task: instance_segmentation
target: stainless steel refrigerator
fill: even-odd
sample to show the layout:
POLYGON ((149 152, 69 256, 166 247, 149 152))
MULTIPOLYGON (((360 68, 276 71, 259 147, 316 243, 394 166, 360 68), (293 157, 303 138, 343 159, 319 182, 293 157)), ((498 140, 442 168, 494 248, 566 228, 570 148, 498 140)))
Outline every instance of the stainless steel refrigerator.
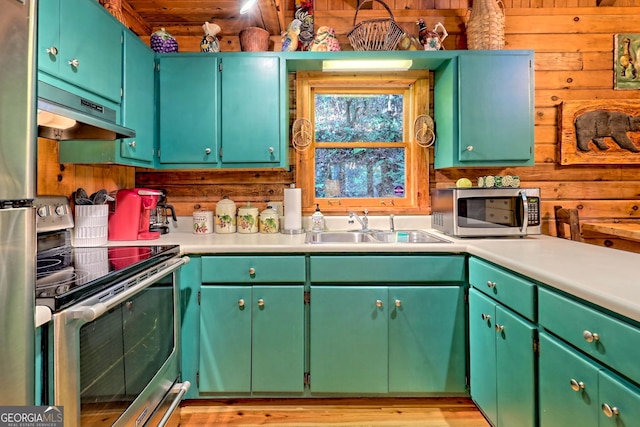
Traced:
POLYGON ((35 303, 36 247, 35 214, 32 204, 36 191, 36 79, 35 49, 36 45, 36 0, 0 0, 0 89, 0 376, 2 383, 0 390, 0 406, 33 405, 35 400, 34 372, 35 368, 35 334, 34 307, 35 303))

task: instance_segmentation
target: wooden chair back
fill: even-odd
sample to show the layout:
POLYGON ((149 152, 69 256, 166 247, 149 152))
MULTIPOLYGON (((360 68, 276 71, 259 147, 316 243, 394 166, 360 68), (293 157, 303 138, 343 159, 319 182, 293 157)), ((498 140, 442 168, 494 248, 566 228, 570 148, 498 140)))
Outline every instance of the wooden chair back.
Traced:
POLYGON ((569 238, 576 241, 582 241, 582 239, 579 221, 578 209, 563 208, 562 206, 554 206, 556 230, 557 236, 563 238, 569 238), (565 225, 569 226, 570 233, 568 237, 565 232, 565 225))

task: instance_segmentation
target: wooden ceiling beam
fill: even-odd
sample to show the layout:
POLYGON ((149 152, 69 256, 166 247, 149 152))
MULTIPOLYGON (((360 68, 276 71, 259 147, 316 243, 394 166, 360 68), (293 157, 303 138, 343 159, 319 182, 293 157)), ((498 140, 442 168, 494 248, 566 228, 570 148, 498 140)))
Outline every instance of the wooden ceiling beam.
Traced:
POLYGON ((125 18, 127 22, 127 27, 139 36, 146 36, 152 34, 152 28, 140 15, 140 14, 133 9, 127 0, 122 0, 122 7, 125 18))

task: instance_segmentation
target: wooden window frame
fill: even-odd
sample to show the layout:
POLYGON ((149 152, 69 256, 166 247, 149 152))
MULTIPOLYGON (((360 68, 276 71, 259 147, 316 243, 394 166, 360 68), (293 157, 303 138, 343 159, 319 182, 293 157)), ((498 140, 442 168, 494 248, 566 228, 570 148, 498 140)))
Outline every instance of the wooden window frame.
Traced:
MULTIPOLYGON (((307 215, 314 211, 317 203, 325 214, 336 215, 346 214, 350 211, 368 209, 371 214, 428 214, 429 188, 429 149, 417 145, 413 140, 415 118, 421 114, 429 114, 430 96, 430 71, 409 71, 400 73, 370 74, 298 72, 296 76, 296 118, 308 119, 313 123, 314 92, 325 93, 330 90, 334 93, 360 91, 371 93, 383 93, 390 90, 402 90, 405 97, 404 119, 404 141, 399 143, 384 143, 385 148, 405 147, 405 170, 406 180, 405 198, 315 198, 315 147, 330 148, 347 148, 345 143, 318 143, 313 140, 307 149, 296 152, 296 183, 302 190, 302 211, 307 215)), ((362 143, 367 147, 375 147, 376 143, 362 143)))

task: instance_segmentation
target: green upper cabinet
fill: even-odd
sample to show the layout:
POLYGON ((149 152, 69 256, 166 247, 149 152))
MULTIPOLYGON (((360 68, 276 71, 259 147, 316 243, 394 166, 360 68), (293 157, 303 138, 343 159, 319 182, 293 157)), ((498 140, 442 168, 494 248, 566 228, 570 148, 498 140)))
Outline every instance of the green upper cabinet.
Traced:
POLYGON ((80 0, 49 0, 39 2, 38 39, 38 65, 40 73, 39 78, 67 90, 71 89, 54 80, 59 79, 66 83, 82 88, 114 102, 120 103, 122 86, 122 25, 96 1, 80 0))
POLYGON ((438 135, 434 160, 436 168, 481 166, 525 166, 534 164, 534 96, 533 53, 529 51, 476 51, 459 53, 458 57, 437 70, 434 96, 436 128, 438 135))
POLYGON ((159 163, 165 167, 179 167, 214 166, 218 164, 219 136, 219 103, 218 56, 195 54, 167 54, 159 56, 158 82, 159 130, 159 163))
POLYGON ((228 56, 221 59, 221 115, 222 159, 223 165, 232 164, 241 164, 261 166, 277 166, 286 147, 281 147, 282 134, 281 129, 280 101, 284 88, 280 86, 280 69, 279 58, 274 56, 228 56))
POLYGON ((151 166, 154 158, 155 128, 154 88, 155 53, 135 35, 127 30, 124 30, 124 59, 123 68, 124 92, 122 109, 123 117, 123 125, 136 131, 136 137, 120 140, 120 154, 123 159, 130 159, 134 164, 137 160, 145 166, 151 166))
POLYGON ((155 129, 154 102, 154 81, 155 53, 135 35, 128 30, 119 29, 124 37, 124 41, 122 77, 124 89, 122 103, 119 107, 122 115, 121 124, 136 131, 136 137, 124 139, 87 141, 83 140, 65 140, 59 142, 59 158, 62 163, 104 163, 146 167, 152 167, 154 159, 155 129))

